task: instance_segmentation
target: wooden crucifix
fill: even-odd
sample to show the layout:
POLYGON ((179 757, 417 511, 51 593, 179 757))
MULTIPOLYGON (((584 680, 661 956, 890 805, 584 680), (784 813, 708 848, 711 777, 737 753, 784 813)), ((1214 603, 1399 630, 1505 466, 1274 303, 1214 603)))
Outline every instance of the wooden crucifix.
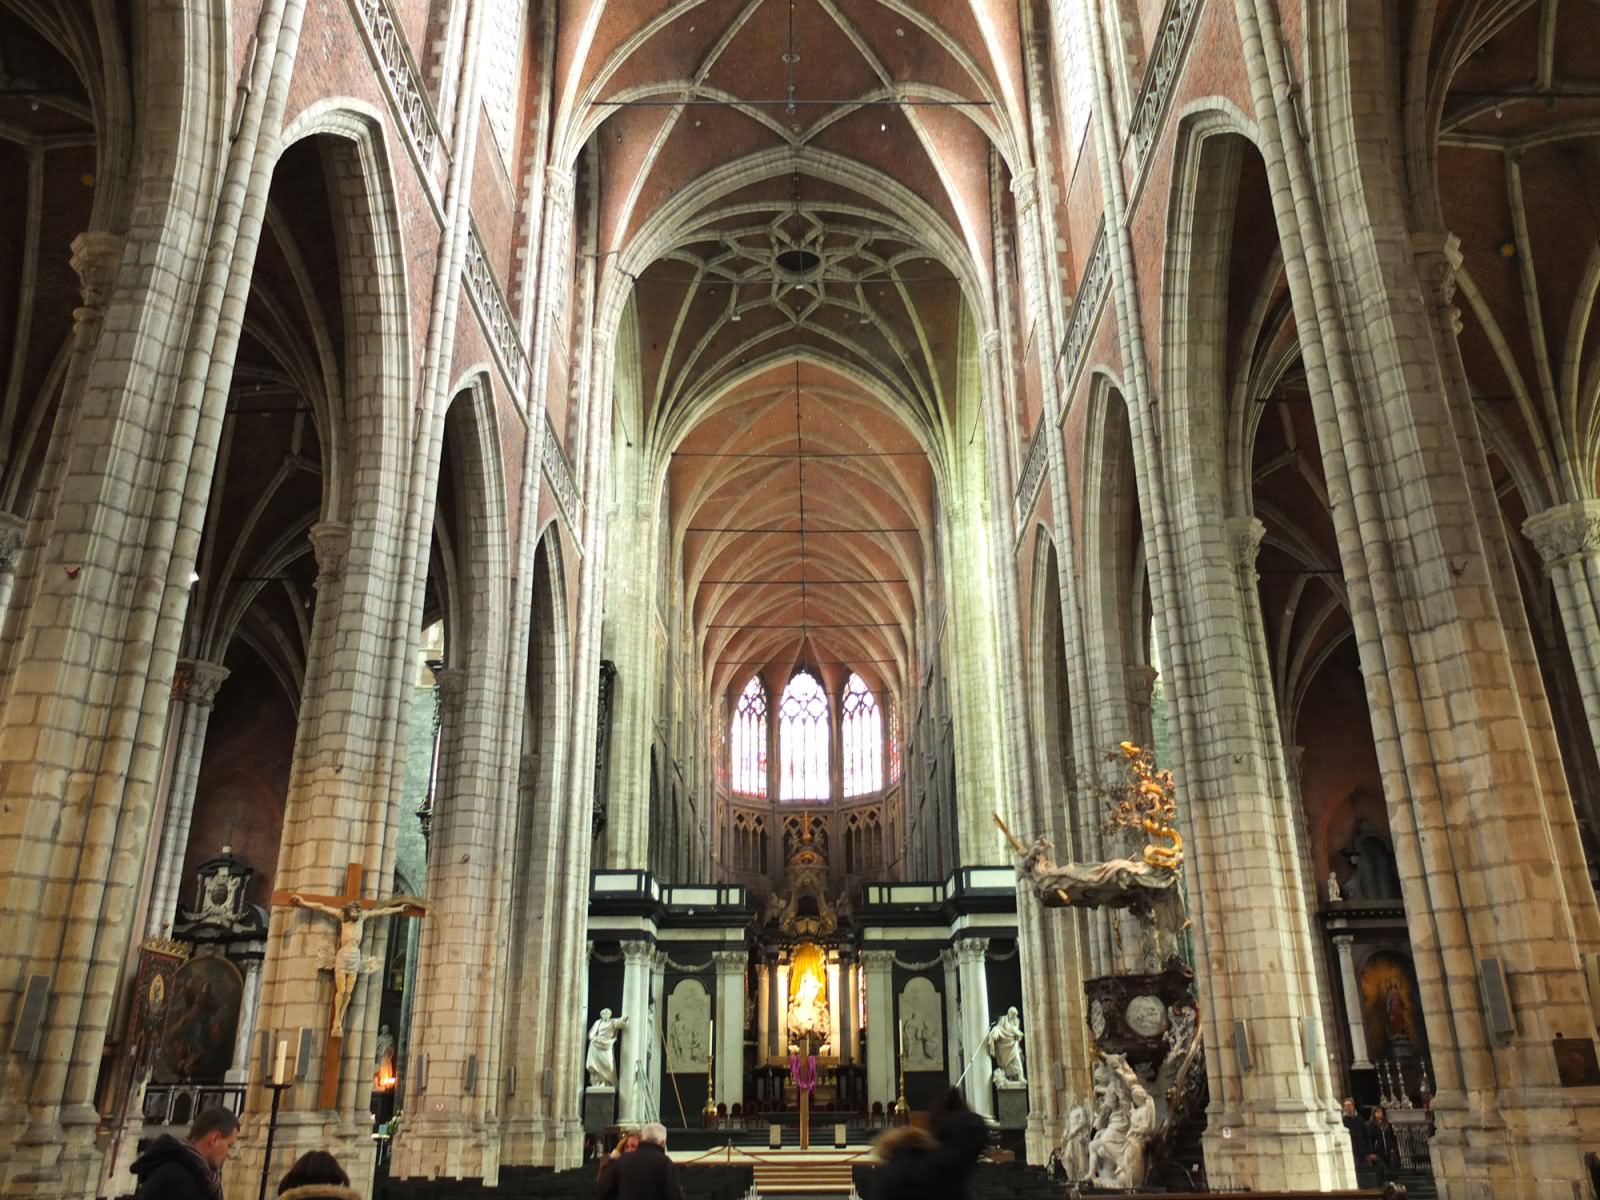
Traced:
POLYGON ((381 964, 380 956, 363 956, 361 942, 366 920, 399 914, 423 916, 427 907, 415 897, 398 896, 384 902, 361 897, 361 885, 364 868, 358 863, 347 864, 343 891, 335 896, 321 896, 283 890, 274 891, 270 900, 273 907, 304 908, 340 922, 336 946, 319 957, 319 968, 333 973, 334 989, 318 1106, 325 1109, 336 1107, 345 1017, 358 976, 375 972, 381 964))

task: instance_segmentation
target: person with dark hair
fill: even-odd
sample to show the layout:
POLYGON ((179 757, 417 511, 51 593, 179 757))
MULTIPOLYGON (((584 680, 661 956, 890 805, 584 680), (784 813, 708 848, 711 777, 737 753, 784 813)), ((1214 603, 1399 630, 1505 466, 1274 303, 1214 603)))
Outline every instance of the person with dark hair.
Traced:
POLYGON ((222 1200, 221 1170, 238 1136, 239 1120, 235 1113, 223 1106, 212 1106, 198 1112, 185 1140, 162 1134, 130 1167, 138 1181, 136 1200, 222 1200))
POLYGON ((886 1131, 874 1142, 873 1153, 879 1164, 874 1176, 870 1194, 871 1200, 924 1200, 936 1187, 934 1156, 939 1144, 926 1130, 908 1125, 886 1131))
POLYGON ((277 1190, 280 1200, 360 1200, 359 1194, 351 1188, 348 1176, 333 1155, 325 1151, 313 1150, 304 1154, 293 1165, 280 1182, 277 1190))
POLYGON ((969 1108, 959 1089, 951 1088, 942 1102, 931 1114, 930 1129, 937 1144, 933 1157, 934 1172, 927 1195, 930 1200, 959 1200, 967 1195, 969 1181, 978 1161, 988 1147, 989 1129, 983 1118, 969 1108))
POLYGON ((1372 1108, 1368 1124, 1368 1136, 1374 1163, 1378 1172, 1377 1183, 1379 1187, 1395 1178, 1402 1165, 1397 1134, 1393 1125, 1389 1123, 1382 1107, 1376 1105, 1372 1108))
POLYGON ((1348 1097, 1343 1100, 1342 1109, 1342 1122, 1350 1136, 1351 1149, 1358 1177, 1369 1171, 1375 1161, 1367 1126, 1360 1116, 1354 1100, 1348 1097))

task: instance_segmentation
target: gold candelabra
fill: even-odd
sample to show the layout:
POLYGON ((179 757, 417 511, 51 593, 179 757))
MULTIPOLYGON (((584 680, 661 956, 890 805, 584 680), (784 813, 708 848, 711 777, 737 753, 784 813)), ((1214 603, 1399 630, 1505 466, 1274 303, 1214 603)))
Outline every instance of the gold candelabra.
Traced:
POLYGON ((909 1107, 906 1096, 903 1046, 897 1057, 898 1077, 898 1096, 894 1106, 894 1111, 898 1122, 909 1119, 909 1107))
POLYGON ((714 1125, 717 1113, 714 1095, 714 1047, 708 1048, 707 1059, 707 1097, 702 1113, 705 1126, 710 1127, 714 1125))

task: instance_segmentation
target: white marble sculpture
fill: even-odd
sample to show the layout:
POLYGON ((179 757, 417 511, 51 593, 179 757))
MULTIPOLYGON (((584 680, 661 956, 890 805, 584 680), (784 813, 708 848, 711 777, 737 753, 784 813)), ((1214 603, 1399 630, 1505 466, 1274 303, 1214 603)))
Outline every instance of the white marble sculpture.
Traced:
POLYGON ((1025 1084, 1026 1080, 1022 1050, 1023 1033, 1017 1008, 1013 1006, 994 1023, 985 1038, 985 1047, 994 1065, 992 1080, 995 1086, 1008 1086, 1025 1084))
POLYGON ((1089 1148, 1093 1122, 1093 1109, 1091 1104, 1080 1101, 1072 1105, 1068 1112, 1066 1129, 1059 1151, 1060 1160, 1069 1182, 1078 1183, 1088 1180, 1091 1173, 1089 1148))
POLYGON ((617 1080, 614 1049, 621 1031, 626 1027, 628 1022, 626 1017, 613 1018, 610 1008, 604 1008, 590 1030, 588 1036, 588 1047, 585 1065, 591 1088, 615 1088, 617 1080))
POLYGON ((1146 1172, 1146 1151, 1155 1133, 1156 1105, 1123 1055, 1107 1055, 1104 1060, 1104 1076, 1097 1067, 1097 1094, 1103 1077, 1104 1086, 1096 1122, 1099 1127, 1089 1143, 1088 1152, 1092 1182, 1099 1186, 1127 1189, 1142 1186, 1146 1172))

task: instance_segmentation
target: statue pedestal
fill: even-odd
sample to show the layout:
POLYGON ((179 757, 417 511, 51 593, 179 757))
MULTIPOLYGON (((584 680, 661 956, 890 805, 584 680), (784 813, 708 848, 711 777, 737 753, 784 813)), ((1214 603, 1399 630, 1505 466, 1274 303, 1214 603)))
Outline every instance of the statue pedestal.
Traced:
POLYGON ((996 1122, 1001 1129, 1021 1129, 1026 1127, 1028 1111, 1028 1095, 1026 1082, 1002 1082, 996 1084, 996 1122))
POLYGON ((584 1097, 583 1128, 586 1133, 601 1133, 614 1126, 616 1121, 617 1098, 615 1089, 607 1086, 592 1086, 587 1088, 584 1097))

